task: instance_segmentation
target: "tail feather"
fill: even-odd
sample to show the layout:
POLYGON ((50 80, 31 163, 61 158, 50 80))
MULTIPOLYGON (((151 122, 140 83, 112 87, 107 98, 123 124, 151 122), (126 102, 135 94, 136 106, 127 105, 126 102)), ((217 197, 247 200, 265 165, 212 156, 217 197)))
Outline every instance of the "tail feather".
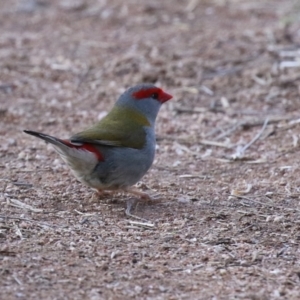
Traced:
POLYGON ((96 145, 88 143, 79 143, 71 142, 68 140, 64 140, 45 134, 38 132, 27 130, 23 131, 28 134, 39 138, 53 145, 55 150, 65 159, 74 158, 78 159, 78 158, 86 160, 87 159, 91 159, 90 157, 91 153, 93 158, 97 158, 98 161, 104 161, 104 158, 101 152, 97 149, 96 145), (85 155, 88 153, 88 156, 85 155))
POLYGON ((25 130, 23 131, 28 134, 39 138, 47 142, 51 143, 56 151, 61 157, 69 166, 77 178, 82 182, 86 183, 85 178, 91 175, 95 167, 99 161, 103 160, 102 154, 92 145, 86 144, 73 144, 68 140, 62 140, 49 135, 33 131, 25 130))
POLYGON ((57 146, 64 145, 65 143, 61 140, 52 136, 45 134, 33 131, 28 130, 24 130, 24 132, 28 134, 39 138, 45 141, 57 146))

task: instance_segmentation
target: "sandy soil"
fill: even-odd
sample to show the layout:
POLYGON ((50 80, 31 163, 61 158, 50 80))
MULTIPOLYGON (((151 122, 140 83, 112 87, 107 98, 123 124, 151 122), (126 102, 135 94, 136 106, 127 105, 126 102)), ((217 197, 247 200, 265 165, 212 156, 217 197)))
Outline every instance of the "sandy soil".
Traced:
POLYGON ((300 4, 291 0, 192 0, 188 1, 86 0, 2 0, 0 14, 0 199, 0 299, 295 299, 300 297, 299 145, 300 127, 299 111, 300 75, 300 4), (124 89, 139 82, 154 82, 175 97, 162 108, 157 123, 158 148, 154 165, 139 185, 141 190, 160 194, 162 200, 155 203, 139 203, 133 213, 148 221, 139 221, 126 217, 124 211, 129 196, 125 194, 95 198, 92 191, 78 182, 50 146, 23 133, 22 129, 31 129, 66 138, 104 116, 124 89))

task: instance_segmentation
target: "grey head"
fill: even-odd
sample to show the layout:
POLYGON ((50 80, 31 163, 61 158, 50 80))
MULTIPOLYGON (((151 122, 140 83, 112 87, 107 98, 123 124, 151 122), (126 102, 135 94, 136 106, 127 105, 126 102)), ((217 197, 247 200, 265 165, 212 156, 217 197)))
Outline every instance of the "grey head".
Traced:
POLYGON ((163 103, 171 99, 173 97, 169 94, 168 94, 161 89, 152 84, 148 84, 140 84, 130 88, 123 93, 120 97, 116 103, 116 106, 126 106, 127 108, 131 108, 136 110, 143 114, 147 118, 150 123, 154 124, 155 121, 160 108, 163 103))

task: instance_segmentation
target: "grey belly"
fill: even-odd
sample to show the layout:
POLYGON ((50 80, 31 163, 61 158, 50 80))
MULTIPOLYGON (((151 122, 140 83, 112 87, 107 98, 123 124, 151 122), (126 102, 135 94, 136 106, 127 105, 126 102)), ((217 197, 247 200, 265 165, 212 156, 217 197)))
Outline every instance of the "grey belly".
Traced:
POLYGON ((112 189, 125 188, 133 185, 139 181, 145 174, 151 166, 153 162, 155 153, 155 144, 150 148, 146 148, 141 150, 137 149, 125 148, 110 148, 109 151, 106 149, 101 149, 103 153, 105 158, 105 162, 100 162, 96 167, 94 171, 94 175, 96 175, 99 181, 99 188, 112 189))

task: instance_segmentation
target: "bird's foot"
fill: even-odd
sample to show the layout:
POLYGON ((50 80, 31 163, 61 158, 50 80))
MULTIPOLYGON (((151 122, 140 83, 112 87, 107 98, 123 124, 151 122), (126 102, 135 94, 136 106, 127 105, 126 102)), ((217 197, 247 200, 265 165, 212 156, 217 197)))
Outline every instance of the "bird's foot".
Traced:
POLYGON ((126 216, 130 217, 131 218, 145 222, 149 222, 148 220, 133 214, 131 212, 134 206, 136 208, 137 203, 138 205, 138 200, 136 199, 132 199, 132 198, 126 201, 126 208, 125 212, 126 216))
POLYGON ((133 187, 130 188, 127 188, 126 191, 127 192, 134 195, 139 197, 141 199, 147 201, 155 201, 160 199, 160 194, 150 195, 147 193, 140 191, 137 189, 133 187))
POLYGON ((92 197, 91 202, 98 202, 100 197, 101 201, 103 198, 103 200, 108 197, 112 198, 115 192, 116 191, 111 191, 98 189, 94 189, 95 192, 92 197))
POLYGON ((136 188, 132 187, 128 188, 125 191, 129 193, 139 197, 139 199, 133 198, 127 200, 126 203, 126 208, 125 212, 126 216, 139 220, 146 222, 148 222, 148 220, 137 216, 131 213, 131 212, 133 208, 136 209, 140 199, 146 201, 155 201, 160 199, 161 198, 159 194, 150 195, 147 193, 140 191, 136 188))

